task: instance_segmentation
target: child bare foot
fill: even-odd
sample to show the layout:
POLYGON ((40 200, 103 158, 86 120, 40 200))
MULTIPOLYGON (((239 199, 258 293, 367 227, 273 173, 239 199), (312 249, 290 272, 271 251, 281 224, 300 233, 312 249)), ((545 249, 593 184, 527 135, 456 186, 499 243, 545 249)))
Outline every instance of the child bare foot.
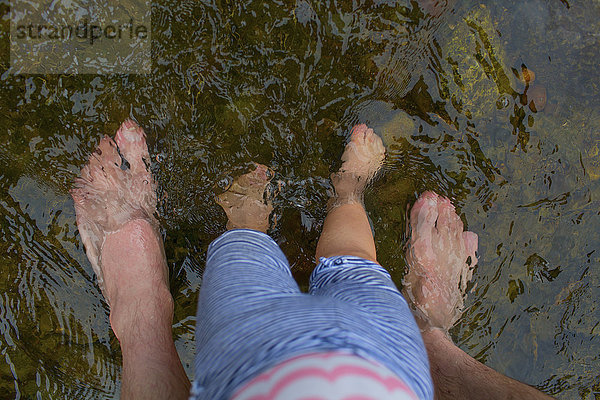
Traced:
POLYGON ((340 255, 351 255, 377 262, 372 230, 364 208, 363 195, 366 186, 373 178, 380 169, 385 157, 385 149, 381 139, 363 123, 352 128, 351 138, 342 155, 342 165, 338 172, 330 175, 334 190, 328 204, 328 213, 324 223, 323 230, 317 245, 316 256, 317 261, 322 257, 330 257, 340 255))
POLYGON ((158 232, 158 224, 154 216, 156 209, 155 183, 146 165, 149 158, 144 132, 134 121, 126 120, 117 131, 114 142, 109 136, 104 137, 77 179, 71 192, 76 210, 78 229, 88 257, 97 276, 98 284, 107 302, 111 305, 117 297, 122 296, 124 291, 134 292, 144 286, 158 285, 167 289, 167 272, 162 241, 158 232))
POLYGON ((477 262, 476 254, 479 237, 473 232, 463 231, 463 225, 449 200, 432 192, 425 192, 419 198, 412 208, 410 216, 411 233, 407 251, 407 259, 409 270, 403 281, 405 295, 413 307, 422 330, 437 328, 447 332, 461 315, 464 294, 466 286, 472 275, 472 270, 477 262))
POLYGON ((263 197, 266 187, 270 180, 268 168, 260 164, 256 164, 255 170, 245 174, 235 179, 230 188, 225 192, 217 197, 217 202, 224 210, 228 218, 227 229, 252 229, 267 233, 269 226, 269 217, 273 208, 269 201, 265 203, 263 197))
POLYGON ((385 150, 381 138, 375 134, 373 130, 369 128, 364 124, 360 124, 355 126, 352 130, 350 142, 346 145, 345 150, 342 156, 342 165, 339 171, 331 176, 331 178, 335 191, 335 195, 330 204, 330 208, 343 204, 354 203, 362 204, 362 196, 365 187, 380 169, 385 157, 385 150))

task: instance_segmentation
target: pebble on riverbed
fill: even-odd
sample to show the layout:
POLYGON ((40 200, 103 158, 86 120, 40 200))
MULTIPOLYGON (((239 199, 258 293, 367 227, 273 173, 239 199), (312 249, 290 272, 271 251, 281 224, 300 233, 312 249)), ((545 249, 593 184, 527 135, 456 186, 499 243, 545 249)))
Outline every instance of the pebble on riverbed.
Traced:
POLYGON ((533 70, 529 69, 524 65, 522 65, 521 68, 521 75, 518 77, 521 82, 527 84, 532 84, 535 80, 535 73, 533 70))
POLYGON ((524 94, 526 101, 526 103, 533 112, 540 112, 545 108, 547 100, 547 93, 545 87, 541 85, 534 85, 527 90, 524 94))

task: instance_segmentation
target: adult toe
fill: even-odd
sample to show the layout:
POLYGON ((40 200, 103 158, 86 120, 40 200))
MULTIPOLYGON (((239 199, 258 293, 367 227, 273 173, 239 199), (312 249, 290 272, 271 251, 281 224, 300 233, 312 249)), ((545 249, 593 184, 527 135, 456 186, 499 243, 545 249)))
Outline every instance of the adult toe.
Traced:
POLYGON ((439 197, 435 192, 427 191, 422 194, 415 203, 412 208, 410 218, 411 225, 419 230, 423 227, 427 227, 429 230, 434 228, 438 215, 438 208, 437 206, 439 197))
POLYGON ((349 140, 354 141, 360 143, 365 140, 366 134, 369 129, 366 124, 358 124, 353 127, 351 131, 351 139, 349 140))
POLYGON ((137 172, 146 171, 146 163, 149 159, 149 155, 146 142, 146 136, 144 130, 140 127, 133 120, 129 119, 123 122, 116 134, 115 139, 121 153, 128 163, 133 172, 137 172))
POLYGON ((476 233, 470 231, 466 231, 462 233, 464 242, 465 243, 465 247, 468 257, 471 257, 471 262, 470 266, 473 267, 477 264, 478 237, 476 233))

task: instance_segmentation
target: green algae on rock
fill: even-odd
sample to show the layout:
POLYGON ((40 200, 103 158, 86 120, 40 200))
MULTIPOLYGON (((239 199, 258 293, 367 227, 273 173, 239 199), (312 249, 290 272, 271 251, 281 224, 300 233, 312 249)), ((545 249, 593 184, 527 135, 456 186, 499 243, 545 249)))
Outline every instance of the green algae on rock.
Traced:
POLYGON ((504 93, 514 94, 515 77, 510 74, 506 61, 506 55, 495 26, 491 13, 487 7, 481 5, 472 9, 463 19, 458 21, 453 28, 448 42, 442 45, 442 62, 450 65, 445 70, 453 72, 451 79, 445 79, 440 82, 441 86, 440 90, 442 97, 447 97, 455 106, 457 110, 465 115, 470 119, 479 119, 491 116, 498 107, 496 102, 504 93))
POLYGON ((406 138, 413 134, 415 130, 415 122, 413 118, 404 112, 399 112, 395 114, 393 118, 380 128, 378 133, 382 136, 385 145, 387 146, 398 141, 401 138, 406 138))

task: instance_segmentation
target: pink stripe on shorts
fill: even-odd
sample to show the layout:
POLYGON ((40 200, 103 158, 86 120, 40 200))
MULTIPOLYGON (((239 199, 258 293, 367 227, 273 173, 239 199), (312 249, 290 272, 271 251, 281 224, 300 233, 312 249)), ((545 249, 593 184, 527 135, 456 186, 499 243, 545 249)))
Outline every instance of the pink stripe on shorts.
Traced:
POLYGON ((232 400, 393 400, 416 400, 417 396, 397 375, 381 365, 349 353, 337 352, 326 352, 299 356, 279 364, 259 375, 246 384, 233 396, 232 400))

